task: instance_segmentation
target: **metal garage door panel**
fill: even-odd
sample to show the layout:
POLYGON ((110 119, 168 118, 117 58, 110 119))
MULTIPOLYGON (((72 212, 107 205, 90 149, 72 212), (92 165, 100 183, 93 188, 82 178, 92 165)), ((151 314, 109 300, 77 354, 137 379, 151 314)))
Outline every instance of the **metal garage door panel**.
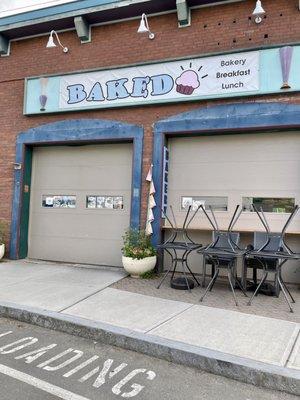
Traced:
POLYGON ((58 212, 57 215, 53 215, 52 210, 46 210, 50 213, 43 214, 33 213, 33 218, 38 219, 34 236, 39 236, 43 237, 45 230, 44 226, 47 226, 47 237, 66 237, 82 239, 86 239, 87 237, 90 239, 107 239, 114 240, 119 234, 120 229, 119 224, 127 227, 128 225, 128 214, 123 214, 121 210, 120 213, 117 217, 119 223, 117 224, 111 223, 112 219, 117 218, 112 212, 108 215, 99 215, 95 209, 90 211, 96 211, 97 215, 88 215, 84 214, 80 215, 76 214, 76 222, 74 221, 74 213, 71 214, 58 212), (70 227, 76 223, 76 230, 70 230, 70 227), (60 226, 59 232, 57 232, 57 226, 60 226), (95 218, 99 220, 95 224, 95 218), (49 219, 51 219, 51 224, 49 224, 49 219), (63 218, 64 223, 61 222, 63 218))
POLYGON ((124 190, 128 189, 127 185, 127 176, 128 174, 127 165, 121 162, 116 165, 109 166, 109 172, 108 170, 108 166, 86 166, 84 165, 75 167, 73 166, 60 165, 51 167, 51 176, 48 175, 48 170, 42 168, 36 183, 41 189, 48 188, 63 189, 68 188, 71 190, 75 188, 83 190, 93 189, 95 185, 95 178, 101 182, 101 188, 115 191, 120 189, 124 190), (58 183, 56 177, 61 174, 62 169, 64 169, 64 174, 58 183), (120 179, 116 181, 110 178, 117 175, 120 179))
MULTIPOLYGON (((187 177, 193 177, 193 181, 189 182, 188 189, 198 191, 200 187, 207 190, 215 192, 234 191, 240 192, 250 190, 253 195, 253 190, 266 193, 268 191, 272 192, 276 191, 278 197, 283 196, 292 189, 298 191, 300 190, 300 183, 299 179, 300 161, 290 161, 248 162, 239 163, 233 162, 221 163, 217 161, 214 164, 201 162, 188 164, 178 168, 176 174, 176 190, 183 191, 187 189, 187 177), (263 175, 263 179, 258 179, 258 175, 263 175), (194 171, 199 171, 196 175, 194 171), (243 174, 247 171, 246 175, 243 174)), ((170 180, 173 174, 170 170, 170 180)))
MULTIPOLYGON (((87 166, 104 165, 109 165, 111 162, 111 151, 115 152, 116 147, 125 149, 127 148, 131 148, 131 144, 102 144, 98 145, 91 145, 81 146, 74 145, 50 147, 40 147, 35 149, 35 157, 40 166, 53 164, 53 150, 55 153, 55 160, 57 164, 74 166, 83 165, 87 166), (105 149, 101 153, 101 157, 99 157, 99 149, 101 148, 105 149), (85 156, 88 151, 88 157, 85 156), (73 156, 76 152, 76 157, 73 156)), ((124 162, 125 164, 128 162, 129 156, 128 151, 118 151, 118 159, 120 163, 124 162)))
POLYGON ((30 217, 29 242, 29 257, 33 258, 71 262, 121 266, 121 259, 122 235, 129 225, 130 221, 131 188, 132 172, 132 144, 106 144, 104 145, 45 147, 34 149, 30 217), (124 210, 98 209, 87 209, 85 197, 89 195, 123 196, 124 204, 124 210), (76 208, 65 209, 41 207, 42 195, 76 195, 76 208))
POLYGON ((170 139, 169 144, 172 148, 173 153, 176 152, 176 164, 186 164, 186 154, 188 153, 192 162, 200 158, 202 162, 212 163, 213 161, 226 162, 234 155, 234 161, 251 161, 282 160, 286 160, 286 154, 290 155, 289 160, 299 160, 295 146, 299 149, 299 132, 282 132, 278 133, 270 133, 225 135, 203 136, 179 138, 170 139), (180 148, 177 147, 180 142, 180 148))
POLYGON ((67 262, 87 264, 105 265, 112 266, 121 266, 120 255, 120 242, 116 240, 101 240, 101 244, 99 239, 78 240, 68 237, 49 237, 43 238, 40 236, 36 237, 33 237, 37 251, 31 256, 30 254, 30 258, 63 262, 67 262), (53 248, 57 248, 54 253, 53 248))

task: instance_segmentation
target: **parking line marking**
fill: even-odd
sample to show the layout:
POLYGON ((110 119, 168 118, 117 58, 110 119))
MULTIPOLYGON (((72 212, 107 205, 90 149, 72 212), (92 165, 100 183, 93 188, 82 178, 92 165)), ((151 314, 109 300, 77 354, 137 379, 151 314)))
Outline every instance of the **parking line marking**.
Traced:
POLYGON ((43 391, 56 396, 64 400, 91 400, 87 398, 74 393, 47 382, 34 377, 22 372, 9 367, 2 364, 0 364, 0 373, 11 377, 27 384, 35 387, 43 391))

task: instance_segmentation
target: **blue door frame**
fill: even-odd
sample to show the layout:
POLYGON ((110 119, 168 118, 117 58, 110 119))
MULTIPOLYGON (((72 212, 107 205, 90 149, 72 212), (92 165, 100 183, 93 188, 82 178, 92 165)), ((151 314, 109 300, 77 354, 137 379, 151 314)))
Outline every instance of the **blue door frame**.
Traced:
POLYGON ((80 119, 78 120, 68 120, 42 125, 19 134, 17 138, 16 147, 14 187, 13 196, 10 250, 10 258, 15 259, 23 258, 27 256, 27 245, 30 191, 31 177, 31 153, 34 146, 82 144, 133 142, 132 192, 130 222, 130 226, 137 229, 140 225, 141 191, 142 177, 143 129, 141 126, 122 123, 117 121, 90 119, 80 119))
POLYGON ((300 105, 284 103, 266 103, 242 103, 221 105, 198 109, 176 115, 164 120, 159 121, 155 124, 154 129, 153 162, 153 181, 156 189, 155 200, 157 205, 154 209, 153 236, 153 244, 156 245, 162 241, 162 221, 160 208, 162 203, 163 161, 163 148, 166 143, 168 137, 180 136, 228 134, 257 133, 269 131, 292 130, 300 130, 300 105))

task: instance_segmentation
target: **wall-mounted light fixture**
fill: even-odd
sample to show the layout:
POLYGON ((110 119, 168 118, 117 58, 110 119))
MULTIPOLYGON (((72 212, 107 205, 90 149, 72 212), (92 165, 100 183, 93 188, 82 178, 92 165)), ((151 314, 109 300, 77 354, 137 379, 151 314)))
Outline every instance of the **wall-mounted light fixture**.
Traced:
POLYGON ((14 170, 21 170, 22 169, 22 165, 23 164, 14 162, 12 163, 13 165, 14 170))
POLYGON ((58 43, 63 50, 64 53, 67 53, 69 49, 67 48, 69 47, 64 47, 61 43, 59 39, 58 35, 55 30, 52 30, 50 33, 50 34, 46 47, 49 48, 57 47, 54 41, 53 35, 55 35, 58 43))
POLYGON ((148 33, 149 37, 151 40, 155 38, 155 34, 151 32, 149 26, 146 14, 143 13, 142 16, 140 23, 140 25, 137 32, 140 33, 148 33))
POLYGON ((255 22, 258 24, 262 22, 262 17, 265 13, 264 9, 263 8, 260 0, 257 0, 255 9, 254 10, 252 14, 255 18, 255 22))

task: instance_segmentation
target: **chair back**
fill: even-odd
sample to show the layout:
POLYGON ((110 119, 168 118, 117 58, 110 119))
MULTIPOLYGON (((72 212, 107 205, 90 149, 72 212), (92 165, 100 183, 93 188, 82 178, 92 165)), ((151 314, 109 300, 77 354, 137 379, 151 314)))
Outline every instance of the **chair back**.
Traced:
POLYGON ((211 206, 209 207, 211 218, 208 214, 204 207, 200 205, 204 214, 207 218, 209 222, 213 229, 213 239, 212 243, 207 246, 206 245, 206 249, 213 248, 218 248, 223 249, 227 251, 235 252, 240 249, 238 245, 240 237, 239 233, 232 232, 234 226, 237 222, 242 212, 242 207, 239 205, 237 205, 230 221, 227 231, 223 231, 219 230, 218 223, 213 210, 211 206))
POLYGON ((290 214, 285 224, 280 233, 274 233, 270 232, 270 228, 262 207, 261 208, 259 213, 259 211, 254 204, 252 206, 254 210, 259 218, 265 229, 265 232, 255 232, 257 237, 257 243, 262 244, 259 246, 254 245, 255 250, 260 251, 265 251, 274 252, 283 251, 289 254, 293 254, 293 252, 286 243, 285 238, 286 231, 291 222, 294 218, 299 210, 299 206, 295 205, 294 209, 290 214))
POLYGON ((231 250, 234 250, 234 248, 238 248, 240 240, 240 234, 236 232, 220 231, 213 231, 213 243, 212 248, 219 248, 231 250))
POLYGON ((282 237, 281 233, 254 232, 254 239, 253 246, 255 251, 277 252, 281 250, 282 246, 282 237))

